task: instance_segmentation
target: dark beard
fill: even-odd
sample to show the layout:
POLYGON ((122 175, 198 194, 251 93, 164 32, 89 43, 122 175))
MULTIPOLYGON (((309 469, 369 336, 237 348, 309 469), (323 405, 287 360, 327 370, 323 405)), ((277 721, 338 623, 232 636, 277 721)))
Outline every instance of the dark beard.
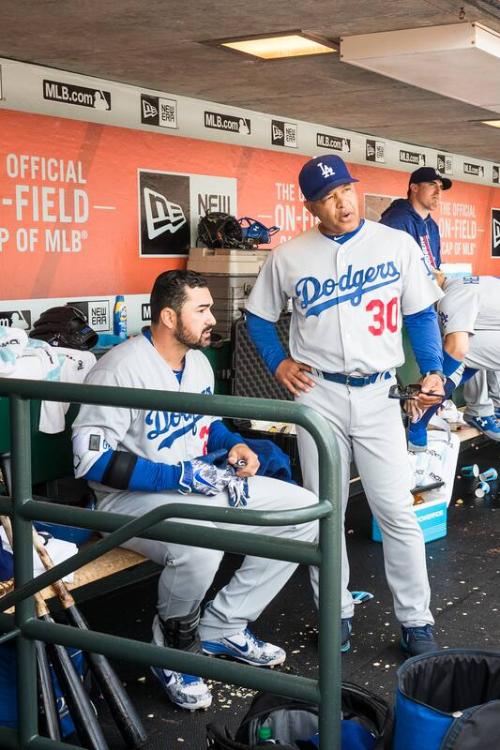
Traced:
POLYGON ((197 340, 192 336, 190 336, 182 324, 182 322, 179 322, 175 335, 178 342, 191 349, 198 350, 208 347, 211 342, 210 338, 207 339, 207 343, 204 343, 204 334, 211 330, 211 326, 203 330, 201 335, 197 340))

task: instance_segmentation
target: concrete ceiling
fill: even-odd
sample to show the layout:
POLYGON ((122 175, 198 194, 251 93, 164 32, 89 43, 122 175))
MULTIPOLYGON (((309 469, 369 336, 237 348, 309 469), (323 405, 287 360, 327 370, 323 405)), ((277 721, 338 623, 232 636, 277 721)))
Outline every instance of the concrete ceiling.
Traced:
POLYGON ((207 46, 202 42, 229 37, 300 29, 336 41, 342 36, 476 20, 500 33, 500 0, 336 0, 303 0, 295 5, 288 0, 218 0, 57 0, 0 0, 0 55, 185 96, 200 98, 334 127, 338 127, 484 159, 500 162, 500 130, 479 124, 478 120, 499 118, 495 113, 389 79, 340 62, 337 54, 268 62, 251 59, 224 49, 207 46))

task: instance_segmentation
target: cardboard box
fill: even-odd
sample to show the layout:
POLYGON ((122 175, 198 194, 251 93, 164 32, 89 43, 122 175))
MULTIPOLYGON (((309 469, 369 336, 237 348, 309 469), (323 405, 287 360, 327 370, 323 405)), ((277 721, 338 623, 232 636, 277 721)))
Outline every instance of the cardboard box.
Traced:
MULTIPOLYGON (((446 500, 440 499, 429 500, 422 504, 413 506, 417 518, 424 535, 424 540, 426 543, 446 536, 447 532, 447 505, 446 500)), ((379 526, 375 518, 372 518, 372 540, 380 543, 382 539, 379 526)))

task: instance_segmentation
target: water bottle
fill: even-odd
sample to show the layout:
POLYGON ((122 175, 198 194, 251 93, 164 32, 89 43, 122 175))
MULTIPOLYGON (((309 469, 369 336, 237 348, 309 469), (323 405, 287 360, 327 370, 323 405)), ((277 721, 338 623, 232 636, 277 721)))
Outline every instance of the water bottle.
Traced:
POLYGON ((113 333, 121 339, 127 339, 127 311, 123 295, 117 295, 115 301, 113 316, 113 333))
POLYGON ((257 745, 266 745, 273 744, 277 745, 280 743, 272 738, 273 732, 272 727, 268 726, 261 726, 258 731, 258 740, 257 745))
POLYGON ((480 473, 478 477, 481 481, 486 482, 495 481, 498 477, 498 473, 495 468, 492 467, 480 473))

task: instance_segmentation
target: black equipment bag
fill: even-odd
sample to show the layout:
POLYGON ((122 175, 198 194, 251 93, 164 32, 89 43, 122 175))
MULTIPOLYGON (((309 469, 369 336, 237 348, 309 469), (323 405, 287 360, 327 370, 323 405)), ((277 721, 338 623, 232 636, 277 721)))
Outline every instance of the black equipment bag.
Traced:
POLYGON ((77 308, 70 305, 54 307, 44 311, 34 325, 29 338, 45 340, 49 345, 56 347, 65 347, 80 350, 88 350, 95 346, 98 340, 98 335, 88 324, 84 313, 77 308))
MULTIPOLYGON (((207 747, 211 750, 259 750, 264 747, 272 748, 276 744, 283 750, 313 750, 318 747, 318 705, 278 696, 265 692, 259 692, 254 698, 233 739, 226 726, 222 730, 212 723, 207 726, 207 747), (273 738, 276 742, 259 741, 259 731, 262 726, 271 728, 273 738)), ((390 748, 392 728, 392 711, 385 701, 363 688, 345 681, 342 685, 342 750, 380 750, 390 748)))

